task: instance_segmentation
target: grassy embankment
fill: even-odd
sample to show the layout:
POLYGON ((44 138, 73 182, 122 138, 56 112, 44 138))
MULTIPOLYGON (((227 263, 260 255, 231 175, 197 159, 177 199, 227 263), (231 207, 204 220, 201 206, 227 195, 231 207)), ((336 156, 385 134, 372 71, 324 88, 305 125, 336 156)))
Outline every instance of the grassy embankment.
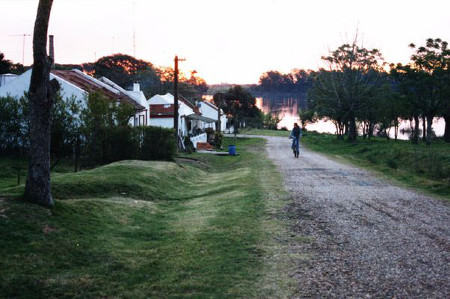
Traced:
MULTIPOLYGON (((437 140, 428 148, 424 142, 414 146, 410 141, 404 141, 400 140, 396 141, 383 138, 372 138, 371 140, 359 138, 357 143, 350 143, 345 140, 338 140, 335 135, 329 134, 321 134, 314 132, 309 132, 300 140, 307 148, 380 173, 385 177, 396 181, 404 186, 418 189, 428 193, 440 196, 447 200, 450 200, 450 144, 446 143, 441 140, 437 140)), ((287 137, 290 132, 282 131, 258 130, 252 129, 250 130, 244 130, 242 134, 249 134, 287 137)))
MULTIPOLYGON (((287 247, 292 238, 288 235, 282 208, 287 202, 287 196, 280 183, 281 179, 274 167, 264 156, 264 142, 258 139, 238 140, 237 147, 240 155, 235 157, 194 154, 176 163, 162 162, 124 161, 77 173, 55 173, 52 178, 53 194, 57 200, 54 208, 48 209, 16 200, 0 198, 0 288, 2 297, 125 297, 130 298, 159 297, 288 297, 294 289, 289 275, 292 259, 300 258, 289 253, 287 247)), ((15 183, 15 173, 7 180, 3 176, 0 194, 21 194, 23 186, 5 188, 5 181, 15 183)))

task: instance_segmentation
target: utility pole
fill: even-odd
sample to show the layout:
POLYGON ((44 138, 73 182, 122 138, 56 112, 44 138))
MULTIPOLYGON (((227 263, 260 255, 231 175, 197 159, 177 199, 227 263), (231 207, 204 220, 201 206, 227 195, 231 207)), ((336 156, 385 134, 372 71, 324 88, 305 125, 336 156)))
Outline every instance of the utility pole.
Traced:
POLYGON ((178 110, 179 103, 178 99, 179 95, 178 94, 178 74, 179 76, 178 63, 180 61, 185 61, 185 59, 181 59, 176 56, 175 55, 174 64, 175 62, 174 71, 174 123, 175 135, 177 148, 178 150, 178 115, 179 117, 178 110))
POLYGON ((219 133, 221 132, 221 108, 223 104, 224 93, 223 92, 219 92, 221 93, 218 93, 217 103, 214 103, 217 105, 218 111, 218 118, 216 131, 219 133))

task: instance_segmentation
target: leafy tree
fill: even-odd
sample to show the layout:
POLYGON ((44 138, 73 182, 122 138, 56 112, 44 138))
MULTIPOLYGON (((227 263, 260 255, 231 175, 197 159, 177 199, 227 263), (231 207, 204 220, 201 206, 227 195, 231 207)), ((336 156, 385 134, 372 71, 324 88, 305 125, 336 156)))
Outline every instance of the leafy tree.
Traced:
MULTIPOLYGON (((192 98, 199 97, 206 92, 208 88, 205 80, 197 76, 197 72, 195 70, 191 72, 189 79, 183 72, 179 72, 178 81, 178 89, 180 94, 187 98, 192 98)), ((158 93, 174 93, 174 68, 170 67, 162 67, 158 69, 158 74, 161 80, 161 85, 158 93)))
POLYGON ((259 80, 259 84, 256 90, 267 92, 293 92, 306 94, 311 86, 312 82, 312 72, 300 69, 294 69, 289 73, 284 74, 278 71, 270 71, 266 72, 261 75, 259 80))
POLYGON ((23 73, 25 71, 23 65, 19 63, 15 64, 9 60, 5 59, 5 58, 4 54, 0 52, 0 74, 4 74, 8 73, 19 74, 23 73))
POLYGON ((197 93, 198 94, 200 95, 205 93, 208 91, 208 87, 205 80, 200 77, 198 77, 196 69, 190 72, 190 78, 186 81, 192 86, 193 86, 197 93))
MULTIPOLYGON (((245 118, 260 118, 260 112, 256 105, 256 99, 247 91, 241 86, 238 85, 231 88, 223 95, 223 99, 222 103, 214 103, 223 109, 224 113, 230 115, 234 124, 235 128, 238 128, 240 120, 241 122, 245 118)), ((218 95, 214 95, 214 100, 220 99, 218 95)))
POLYGON ((71 154, 75 140, 76 142, 77 134, 81 126, 81 122, 79 118, 81 111, 81 102, 74 97, 63 100, 59 92, 55 97, 51 113, 52 117, 51 132, 51 155, 57 159, 57 161, 63 157, 71 154))
POLYGON ((394 128, 394 137, 395 141, 397 141, 399 129, 400 121, 404 113, 404 103, 402 98, 397 94, 393 92, 390 86, 386 84, 381 87, 373 97, 374 100, 372 104, 373 109, 375 112, 375 121, 379 123, 384 134, 387 139, 389 139, 389 134, 392 127, 394 128))
POLYGON ((302 130, 306 130, 306 125, 309 123, 313 123, 317 121, 317 116, 314 110, 312 109, 299 109, 298 113, 302 127, 302 130))
POLYGON ((312 87, 313 79, 313 72, 309 70, 297 69, 293 69, 291 72, 293 80, 294 90, 296 92, 306 94, 311 87, 312 87))
POLYGON ((110 129, 114 124, 114 120, 113 109, 111 109, 112 102, 99 93, 90 93, 87 102, 87 109, 83 110, 81 114, 82 121, 84 125, 82 130, 86 144, 86 154, 89 158, 89 164, 94 165, 97 163, 104 163, 108 162, 109 147, 107 141, 109 137, 110 129))
POLYGON ((0 152, 8 154, 23 152, 28 146, 28 127, 27 114, 28 100, 24 97, 18 100, 11 97, 4 98, 0 98, 0 152))
POLYGON ((259 85, 262 91, 291 91, 293 84, 293 78, 291 74, 283 74, 278 71, 269 71, 260 76, 259 85))
POLYGON ((266 129, 273 130, 277 130, 278 123, 283 119, 280 117, 279 113, 273 112, 274 111, 270 111, 267 113, 263 113, 262 118, 262 123, 264 128, 266 129))
POLYGON ((33 36, 33 56, 34 60, 29 92, 30 102, 30 111, 29 115, 30 123, 30 150, 29 154, 30 158, 27 178, 25 188, 25 198, 32 202, 51 207, 54 203, 51 193, 50 182, 50 135, 51 121, 50 117, 54 94, 59 87, 58 81, 54 80, 50 81, 50 69, 52 62, 48 56, 46 51, 48 24, 53 0, 40 0, 38 7, 33 36))
POLYGON ((403 119, 414 119, 414 128, 412 136, 412 142, 417 145, 419 138, 419 119, 424 114, 426 101, 425 102, 426 91, 424 78, 427 74, 409 65, 404 66, 400 64, 395 65, 397 66, 391 65, 391 76, 396 82, 393 89, 402 103, 403 119))
POLYGON ((450 73, 450 51, 448 48, 448 43, 438 38, 436 39, 428 38, 425 45, 417 48, 414 44, 409 45, 412 49, 416 49, 415 53, 411 56, 412 65, 411 67, 416 69, 421 75, 420 79, 425 91, 423 99, 425 103, 424 108, 424 112, 427 122, 427 144, 431 144, 432 128, 433 118, 437 116, 443 116, 446 124, 445 140, 450 143, 450 90, 450 73))
POLYGON ((323 56, 322 59, 328 63, 329 71, 321 70, 316 76, 316 92, 311 95, 318 95, 321 103, 322 109, 321 113, 330 113, 328 116, 335 120, 339 126, 348 124, 348 141, 356 141, 357 135, 357 120, 358 114, 364 106, 364 101, 368 99, 380 85, 383 58, 379 50, 375 49, 370 50, 357 46, 356 41, 351 44, 344 44, 334 51, 331 52, 329 56, 323 56))
POLYGON ((319 118, 329 118, 335 125, 337 138, 342 139, 344 134, 345 128, 348 122, 346 115, 346 110, 343 101, 341 100, 342 96, 341 86, 334 84, 334 76, 333 71, 328 71, 321 69, 320 71, 315 73, 315 77, 313 86, 308 93, 308 107, 315 111, 315 112, 319 118), (331 85, 333 88, 329 89, 331 85))
POLYGON ((136 81, 140 82, 143 90, 147 93, 157 90, 160 84, 160 80, 158 76, 157 71, 150 62, 140 60, 125 54, 113 54, 115 55, 106 56, 99 59, 92 65, 92 72, 95 77, 106 77, 120 86, 127 88, 131 86, 136 81))
POLYGON ((87 102, 87 108, 81 112, 81 118, 83 125, 81 129, 85 143, 85 154, 89 159, 89 165, 103 164, 123 159, 136 158, 139 146, 137 132, 129 126, 129 119, 135 115, 135 108, 132 104, 126 103, 121 103, 117 104, 113 102, 99 93, 90 93, 87 102))

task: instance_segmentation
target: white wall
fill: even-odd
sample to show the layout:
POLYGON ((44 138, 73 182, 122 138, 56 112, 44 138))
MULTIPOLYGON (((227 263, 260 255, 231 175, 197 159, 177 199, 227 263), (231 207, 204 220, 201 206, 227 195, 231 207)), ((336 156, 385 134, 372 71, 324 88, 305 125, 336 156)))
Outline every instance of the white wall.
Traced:
POLYGON ((199 142, 206 143, 207 141, 207 134, 205 133, 201 134, 200 134, 196 136, 191 137, 190 139, 193 144, 194 148, 197 148, 197 143, 199 142))
POLYGON ((18 77, 18 75, 12 74, 4 74, 0 75, 0 86, 10 83, 10 82, 18 77))
POLYGON ((150 121, 150 126, 157 126, 165 128, 173 128, 173 118, 151 118, 150 121))
POLYGON ((221 115, 221 132, 224 132, 226 129, 227 118, 226 115, 222 114, 221 115))
POLYGON ((217 121, 218 117, 218 111, 212 107, 205 103, 201 103, 201 108, 202 116, 213 119, 216 121, 217 121))
MULTIPOLYGON (((15 79, 4 85, 0 86, 0 97, 4 97, 9 96, 17 98, 17 99, 23 96, 25 92, 28 92, 31 80, 31 76, 32 68, 15 79)), ((85 100, 89 94, 77 86, 76 86, 50 73, 50 78, 51 80, 55 78, 58 80, 61 89, 60 92, 63 99, 75 97, 85 105, 85 100)))

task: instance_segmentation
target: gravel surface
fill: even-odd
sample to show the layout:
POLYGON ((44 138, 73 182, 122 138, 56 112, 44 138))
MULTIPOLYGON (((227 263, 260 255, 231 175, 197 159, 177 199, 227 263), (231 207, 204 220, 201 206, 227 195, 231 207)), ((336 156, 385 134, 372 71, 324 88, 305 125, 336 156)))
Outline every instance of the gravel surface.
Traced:
POLYGON ((296 159, 289 148, 290 142, 287 138, 275 137, 265 137, 268 141, 267 148, 268 154, 285 177, 285 184, 293 199, 286 211, 294 224, 292 228, 292 234, 307 237, 309 241, 292 243, 291 252, 303 257, 299 262, 298 271, 292 275, 298 280, 298 292, 294 297, 371 298, 450 298, 450 216, 450 208, 442 202, 396 186, 373 176, 369 172, 334 161, 304 148, 300 148, 300 158, 296 159))

